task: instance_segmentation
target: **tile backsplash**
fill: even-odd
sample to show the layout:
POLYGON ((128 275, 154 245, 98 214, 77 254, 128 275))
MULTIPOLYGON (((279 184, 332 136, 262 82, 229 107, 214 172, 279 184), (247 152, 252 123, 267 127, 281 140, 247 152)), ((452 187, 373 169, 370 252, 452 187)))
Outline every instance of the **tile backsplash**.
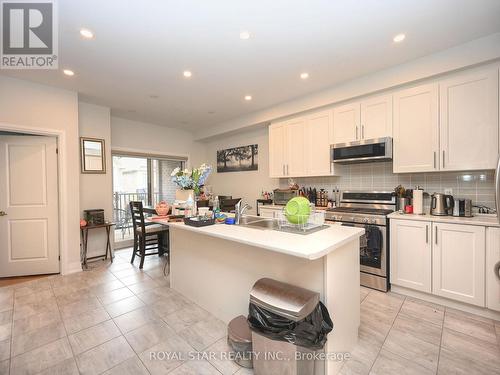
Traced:
MULTIPOLYGON (((406 188, 413 188, 418 185, 422 187, 426 193, 440 192, 444 193, 445 189, 451 189, 453 197, 472 199, 474 205, 483 205, 491 208, 495 208, 495 187, 493 170, 462 172, 443 172, 396 174, 392 173, 392 162, 380 162, 378 163, 371 163, 344 165, 340 166, 340 176, 332 177, 317 177, 297 178, 293 180, 301 186, 314 187, 318 189, 324 189, 330 192, 336 187, 343 190, 393 191, 396 186, 400 184, 406 188)), ((286 187, 288 183, 287 179, 280 179, 280 187, 286 187)))

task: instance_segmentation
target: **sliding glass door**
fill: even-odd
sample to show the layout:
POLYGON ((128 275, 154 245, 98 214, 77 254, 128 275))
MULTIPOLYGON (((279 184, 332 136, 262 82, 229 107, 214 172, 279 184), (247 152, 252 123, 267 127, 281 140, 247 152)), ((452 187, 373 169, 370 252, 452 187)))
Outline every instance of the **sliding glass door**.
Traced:
POLYGON ((115 242, 132 240, 133 231, 129 206, 129 201, 142 201, 145 206, 154 206, 160 201, 164 200, 171 203, 175 200, 176 185, 171 181, 171 172, 177 167, 184 168, 186 160, 180 159, 149 156, 150 155, 141 155, 121 154, 113 154, 113 200, 114 210, 113 214, 116 225, 115 232, 115 242))

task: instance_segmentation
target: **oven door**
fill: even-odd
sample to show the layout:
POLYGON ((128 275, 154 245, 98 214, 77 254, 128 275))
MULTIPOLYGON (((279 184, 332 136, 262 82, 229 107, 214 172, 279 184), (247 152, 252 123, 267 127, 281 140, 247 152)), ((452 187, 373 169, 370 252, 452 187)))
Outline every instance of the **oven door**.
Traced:
MULTIPOLYGON (((368 247, 367 234, 365 233, 360 239, 360 271, 363 272, 385 277, 387 276, 387 232, 385 226, 373 225, 369 225, 379 229, 381 236, 381 244, 380 253, 372 251, 368 247)), ((367 224, 342 223, 342 225, 353 226, 367 229, 367 224)))

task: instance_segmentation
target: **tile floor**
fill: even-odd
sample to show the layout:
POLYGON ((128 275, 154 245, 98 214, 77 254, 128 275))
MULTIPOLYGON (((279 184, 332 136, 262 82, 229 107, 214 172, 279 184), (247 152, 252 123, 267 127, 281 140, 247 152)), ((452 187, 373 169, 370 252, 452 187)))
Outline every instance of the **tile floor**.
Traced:
MULTIPOLYGON (((0 374, 131 374, 171 374, 175 375, 202 374, 229 374, 248 375, 253 372, 240 368, 230 361, 202 356, 197 360, 184 360, 188 353, 227 352, 225 325, 189 300, 169 288, 168 278, 163 275, 163 260, 156 257, 147 257, 143 272, 129 263, 130 250, 117 252, 113 265, 98 262, 88 271, 67 276, 54 276, 0 288, 0 374), (151 358, 150 352, 174 352, 185 354, 159 360, 151 358)), ((352 358, 343 365, 342 374, 500 374, 500 323, 487 319, 390 293, 385 294, 363 288, 360 295, 362 318, 359 343, 352 353, 352 358)))

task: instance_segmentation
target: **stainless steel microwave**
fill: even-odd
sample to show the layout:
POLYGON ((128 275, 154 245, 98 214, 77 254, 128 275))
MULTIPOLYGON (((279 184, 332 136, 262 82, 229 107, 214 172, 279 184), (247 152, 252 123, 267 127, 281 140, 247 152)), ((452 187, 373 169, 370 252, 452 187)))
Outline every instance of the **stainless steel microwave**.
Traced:
POLYGON ((359 163, 364 162, 385 161, 392 160, 392 156, 393 152, 392 147, 392 138, 390 137, 381 138, 357 141, 332 145, 330 150, 331 160, 332 163, 359 163))

